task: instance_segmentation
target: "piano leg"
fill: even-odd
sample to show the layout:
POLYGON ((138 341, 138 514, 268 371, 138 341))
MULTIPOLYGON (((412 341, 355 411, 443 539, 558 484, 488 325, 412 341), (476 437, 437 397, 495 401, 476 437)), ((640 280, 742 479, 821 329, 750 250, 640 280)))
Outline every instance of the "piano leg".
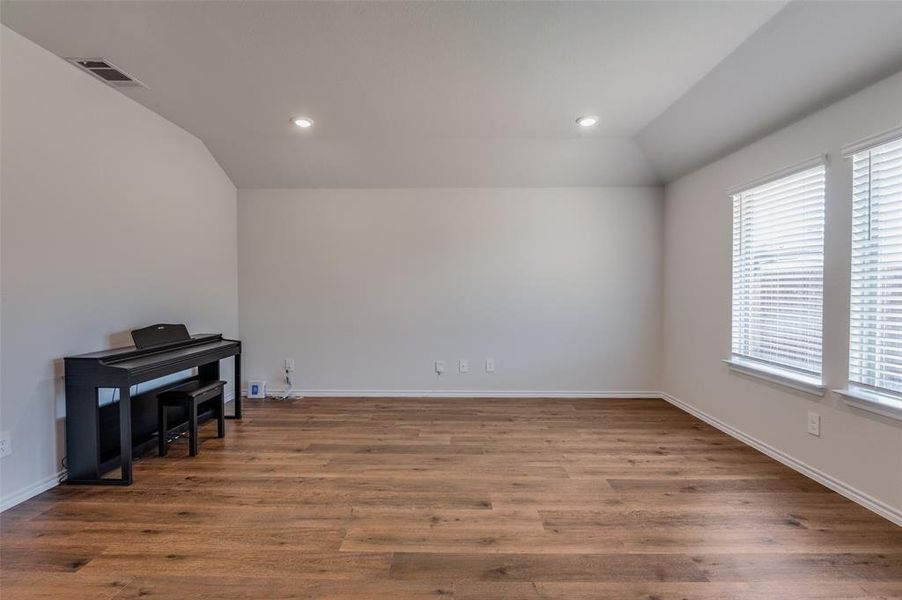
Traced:
MULTIPOLYGON (((234 391, 235 395, 234 402, 234 414, 224 416, 228 419, 241 419, 241 391, 240 393, 241 379, 240 354, 234 354, 234 391)), ((198 375, 201 380, 211 381, 220 379, 220 364, 218 360, 214 362, 198 366, 198 375)))
POLYGON ((131 405, 130 388, 126 386, 120 388, 120 403, 119 407, 120 427, 120 450, 121 472, 121 483, 125 485, 129 485, 133 482, 132 475, 132 441, 131 418, 131 405))
POLYGON ((231 419, 242 419, 241 377, 241 368, 240 353, 234 355, 234 402, 234 415, 227 415, 226 418, 231 419))
POLYGON ((103 478, 100 471, 99 418, 97 399, 97 388, 90 386, 80 386, 67 382, 66 392, 67 414, 67 456, 68 472, 66 482, 71 484, 128 485, 132 484, 132 443, 130 387, 119 387, 120 395, 119 405, 121 478, 103 478))
POLYGON ((99 479, 99 460, 98 407, 97 388, 90 385, 78 385, 67 378, 66 383, 66 406, 67 482, 93 481, 99 479))

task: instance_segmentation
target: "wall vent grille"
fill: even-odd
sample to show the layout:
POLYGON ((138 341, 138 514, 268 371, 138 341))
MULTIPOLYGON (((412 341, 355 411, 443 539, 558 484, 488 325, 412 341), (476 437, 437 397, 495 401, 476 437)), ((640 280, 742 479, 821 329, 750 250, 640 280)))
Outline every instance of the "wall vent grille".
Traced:
POLYGON ((117 88, 138 87, 148 88, 145 84, 140 81, 116 66, 106 59, 102 58, 66 58, 66 60, 107 84, 117 88))

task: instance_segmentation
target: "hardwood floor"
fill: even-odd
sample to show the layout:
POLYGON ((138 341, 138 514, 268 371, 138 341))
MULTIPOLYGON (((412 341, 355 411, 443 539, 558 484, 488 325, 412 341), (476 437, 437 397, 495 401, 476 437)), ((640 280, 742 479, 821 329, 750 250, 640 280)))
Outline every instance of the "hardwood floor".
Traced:
POLYGON ((599 599, 727 599, 902 598, 902 529, 659 400, 465 399, 306 399, 294 401, 248 401, 244 421, 228 421, 226 439, 214 439, 215 423, 204 426, 200 456, 188 459, 184 440, 173 445, 169 458, 147 457, 136 463, 135 484, 127 488, 60 486, 1 515, 0 590, 3 600, 23 598, 312 598, 599 599))

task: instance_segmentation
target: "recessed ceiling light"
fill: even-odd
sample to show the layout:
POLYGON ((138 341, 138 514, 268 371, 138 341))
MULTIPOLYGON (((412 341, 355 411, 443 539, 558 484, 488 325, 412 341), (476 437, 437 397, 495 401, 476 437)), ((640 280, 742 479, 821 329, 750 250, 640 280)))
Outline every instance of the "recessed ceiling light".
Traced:
POLYGON ((598 123, 599 119, 597 116, 591 115, 584 115, 576 119, 577 124, 582 127, 590 127, 594 126, 598 123))
POLYGON ((297 127, 305 129, 313 126, 313 120, 307 117, 296 117, 291 120, 297 127))

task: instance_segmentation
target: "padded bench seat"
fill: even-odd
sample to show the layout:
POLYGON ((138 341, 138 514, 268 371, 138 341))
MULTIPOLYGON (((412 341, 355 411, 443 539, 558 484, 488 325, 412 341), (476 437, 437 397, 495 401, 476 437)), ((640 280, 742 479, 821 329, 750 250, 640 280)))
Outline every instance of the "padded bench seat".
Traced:
POLYGON ((202 381, 194 380, 166 391, 157 396, 158 402, 159 456, 166 456, 168 452, 168 438, 169 430, 167 422, 167 408, 175 406, 186 408, 188 413, 189 435, 189 456, 196 456, 198 452, 198 406, 209 401, 214 401, 218 423, 218 438, 225 436, 224 391, 225 381, 202 381))

